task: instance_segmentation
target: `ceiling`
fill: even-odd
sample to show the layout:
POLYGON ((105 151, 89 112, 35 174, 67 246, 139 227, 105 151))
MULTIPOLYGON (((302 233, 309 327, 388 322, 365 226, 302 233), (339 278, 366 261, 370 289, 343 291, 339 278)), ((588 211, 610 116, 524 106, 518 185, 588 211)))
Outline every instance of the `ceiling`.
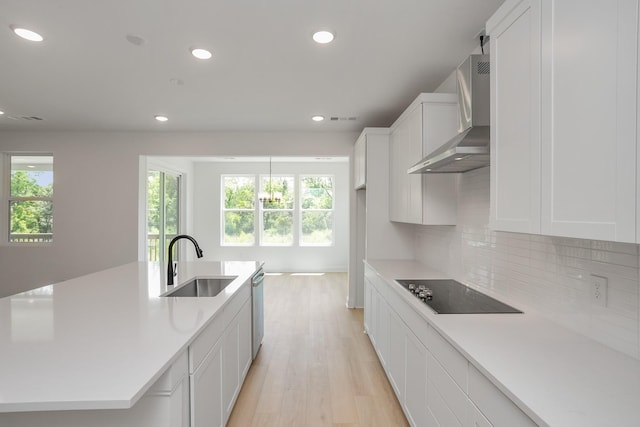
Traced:
POLYGON ((0 111, 0 130, 177 131, 358 131, 367 126, 388 126, 420 92, 433 91, 478 44, 476 36, 503 0, 60 0, 0 0, 0 111), (45 41, 36 44, 19 38, 10 30, 11 25, 26 27, 44 35, 45 41), (310 35, 319 28, 335 31, 335 41, 326 45, 315 44, 310 35), (213 52, 212 60, 197 60, 189 53, 192 47, 205 47, 213 52), (127 41, 127 34, 144 40, 140 46, 127 41), (153 119, 158 114, 170 117, 164 124, 153 119), (328 118, 316 124, 310 117, 317 114, 328 118))

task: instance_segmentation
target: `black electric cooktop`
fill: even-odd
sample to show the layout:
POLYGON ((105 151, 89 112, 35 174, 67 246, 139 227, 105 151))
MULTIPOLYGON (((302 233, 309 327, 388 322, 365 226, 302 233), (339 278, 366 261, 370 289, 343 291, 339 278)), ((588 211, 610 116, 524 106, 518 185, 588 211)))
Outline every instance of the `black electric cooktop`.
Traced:
POLYGON ((493 313, 522 313, 522 311, 516 309, 495 299, 462 284, 454 280, 446 279, 440 280, 395 280, 402 286, 426 304, 438 314, 470 314, 493 313))

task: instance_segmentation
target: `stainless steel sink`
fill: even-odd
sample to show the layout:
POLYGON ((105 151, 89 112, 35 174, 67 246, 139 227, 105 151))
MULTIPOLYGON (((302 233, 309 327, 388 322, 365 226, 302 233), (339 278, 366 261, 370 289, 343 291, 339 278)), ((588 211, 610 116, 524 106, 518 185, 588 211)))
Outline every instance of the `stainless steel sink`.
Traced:
POLYGON ((228 276, 230 277, 207 278, 196 278, 186 283, 179 286, 163 295, 165 297, 213 297, 217 295, 227 286, 235 280, 237 276, 228 276))

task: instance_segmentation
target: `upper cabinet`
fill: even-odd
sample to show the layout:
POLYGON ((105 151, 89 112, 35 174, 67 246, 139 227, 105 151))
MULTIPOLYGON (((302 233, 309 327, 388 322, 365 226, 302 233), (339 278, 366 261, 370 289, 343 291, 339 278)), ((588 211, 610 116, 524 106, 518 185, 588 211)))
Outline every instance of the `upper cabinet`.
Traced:
POLYGON ((637 119, 638 0, 589 0, 581 3, 547 0, 506 1, 486 25, 491 42, 492 79, 491 110, 492 114, 491 205, 491 224, 497 230, 636 243, 637 193, 637 119))
POLYGON ((457 174, 424 175, 418 174, 408 174, 407 170, 426 155, 442 145, 457 133, 457 103, 456 96, 452 94, 421 94, 403 113, 391 127, 389 157, 390 177, 389 214, 391 221, 430 225, 455 225, 457 217, 457 174))

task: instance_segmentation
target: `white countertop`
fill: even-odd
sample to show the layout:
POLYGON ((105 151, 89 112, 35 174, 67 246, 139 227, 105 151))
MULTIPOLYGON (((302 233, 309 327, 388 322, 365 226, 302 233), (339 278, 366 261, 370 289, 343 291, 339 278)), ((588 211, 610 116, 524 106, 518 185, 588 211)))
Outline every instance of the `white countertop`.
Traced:
POLYGON ((196 298, 160 297, 167 289, 164 271, 166 267, 156 263, 136 262, 0 299, 0 412, 84 409, 130 408, 162 374, 238 289, 242 287, 262 263, 256 262, 218 262, 196 261, 179 263, 175 283, 179 285, 195 277, 238 276, 236 280, 226 287, 218 296, 196 298))
POLYGON ((404 299, 504 393, 539 425, 568 427, 605 426, 640 426, 640 361, 562 327, 536 314, 477 314, 453 315, 437 314, 397 284, 393 279, 428 279, 447 278, 444 274, 413 261, 367 260, 368 264, 404 299))

